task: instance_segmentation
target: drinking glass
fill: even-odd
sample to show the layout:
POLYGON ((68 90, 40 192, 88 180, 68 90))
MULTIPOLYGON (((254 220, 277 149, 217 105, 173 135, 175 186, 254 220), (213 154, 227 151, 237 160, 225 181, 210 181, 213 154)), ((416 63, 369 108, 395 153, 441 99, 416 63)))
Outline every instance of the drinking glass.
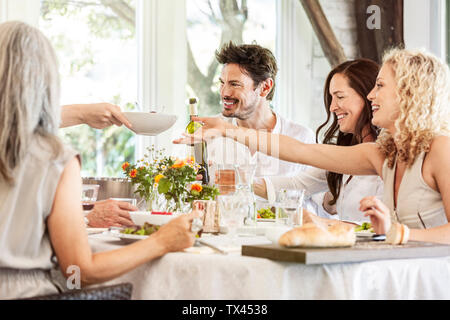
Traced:
POLYGON ((277 213, 277 224, 286 225, 290 227, 302 226, 303 216, 303 204, 304 200, 305 190, 294 190, 282 189, 278 192, 277 199, 277 204, 278 208, 277 213))
POLYGON ((246 217, 244 223, 249 226, 256 225, 256 214, 255 205, 256 199, 253 190, 253 180, 255 175, 256 169, 256 163, 246 163, 248 164, 235 165, 238 181, 236 192, 236 196, 238 197, 241 204, 246 212, 246 217))
POLYGON ((216 164, 215 167, 215 183, 221 195, 225 195, 230 194, 235 192, 236 186, 236 174, 234 165, 230 164, 216 164))
POLYGON ((97 200, 99 188, 101 186, 94 184, 83 184, 82 187, 82 198, 83 210, 92 210, 94 206, 94 202, 97 200))
POLYGON ((234 244, 236 244, 238 235, 237 234, 237 230, 242 227, 247 214, 245 204, 244 206, 234 192, 233 194, 221 195, 218 196, 218 199, 220 211, 220 218, 222 222, 228 229, 228 233, 231 237, 234 244))

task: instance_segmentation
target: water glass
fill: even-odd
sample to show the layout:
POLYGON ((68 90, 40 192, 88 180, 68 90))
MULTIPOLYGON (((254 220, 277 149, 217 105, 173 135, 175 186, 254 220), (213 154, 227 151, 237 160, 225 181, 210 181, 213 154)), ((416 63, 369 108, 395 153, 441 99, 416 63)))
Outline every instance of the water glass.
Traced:
POLYGON ((303 207, 305 192, 305 190, 291 190, 283 189, 278 192, 277 199, 277 204, 278 208, 277 213, 277 224, 293 227, 301 226, 303 219, 303 207))

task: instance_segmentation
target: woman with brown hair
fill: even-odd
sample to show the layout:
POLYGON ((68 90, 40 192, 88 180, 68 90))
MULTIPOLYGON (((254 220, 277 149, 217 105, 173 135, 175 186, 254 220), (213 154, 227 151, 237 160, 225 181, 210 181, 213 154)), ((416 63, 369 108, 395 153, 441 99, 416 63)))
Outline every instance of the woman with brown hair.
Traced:
MULTIPOLYGON (((316 130, 316 138, 318 142, 321 131, 325 129, 323 143, 342 146, 350 146, 362 143, 375 141, 378 135, 378 129, 371 124, 372 116, 372 108, 367 96, 374 86, 379 69, 379 65, 369 59, 358 59, 341 63, 330 72, 325 83, 324 92, 324 103, 327 114, 327 120, 316 130)), ((316 168, 311 168, 292 177, 266 177, 256 180, 254 187, 255 193, 260 196, 266 198, 272 203, 275 199, 275 190, 286 189, 304 189, 307 197, 317 193, 327 191, 323 206, 329 214, 338 214, 340 220, 360 222, 370 221, 359 212, 359 202, 362 197, 370 195, 377 195, 381 197, 383 192, 382 181, 378 176, 354 176, 339 174, 316 168)))

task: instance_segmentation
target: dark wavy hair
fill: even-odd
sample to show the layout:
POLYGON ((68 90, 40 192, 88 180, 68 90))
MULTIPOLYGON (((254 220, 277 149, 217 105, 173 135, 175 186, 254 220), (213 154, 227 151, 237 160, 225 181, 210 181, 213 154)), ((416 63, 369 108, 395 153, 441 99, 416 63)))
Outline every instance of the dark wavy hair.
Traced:
POLYGON ((256 44, 248 44, 236 45, 231 41, 223 46, 220 50, 215 53, 217 61, 221 64, 225 64, 234 63, 239 65, 254 82, 256 87, 263 81, 269 78, 273 78, 273 86, 271 92, 267 95, 266 99, 270 101, 272 100, 275 92, 275 80, 278 70, 276 60, 271 51, 256 44))
MULTIPOLYGON (((379 129, 371 123, 373 115, 371 104, 367 97, 370 92, 375 86, 376 80, 380 67, 376 62, 368 59, 357 59, 344 62, 333 69, 329 74, 326 80, 324 90, 324 103, 327 114, 327 118, 325 122, 319 126, 316 132, 316 142, 318 142, 320 133, 323 129, 326 129, 322 143, 343 146, 350 146, 360 144, 367 135, 371 135, 376 139, 379 133, 379 129), (344 133, 340 131, 336 115, 330 111, 330 106, 332 101, 332 97, 329 91, 331 79, 337 74, 341 74, 346 78, 350 87, 355 90, 360 97, 364 99, 364 107, 357 122, 354 134, 348 133, 344 133), (370 128, 365 137, 363 131, 366 127, 370 128)), ((343 175, 332 172, 327 172, 327 180, 328 186, 333 198, 330 202, 330 205, 334 205, 339 197, 340 191, 342 185, 343 175)))

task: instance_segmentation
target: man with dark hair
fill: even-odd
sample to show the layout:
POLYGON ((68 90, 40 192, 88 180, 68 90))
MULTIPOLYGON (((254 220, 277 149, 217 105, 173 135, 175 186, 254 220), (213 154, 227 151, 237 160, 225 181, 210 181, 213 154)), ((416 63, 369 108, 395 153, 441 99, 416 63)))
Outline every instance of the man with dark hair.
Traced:
MULTIPOLYGON (((279 134, 288 135, 306 143, 314 143, 314 133, 309 129, 286 119, 281 116, 272 109, 270 104, 274 97, 276 77, 278 70, 276 59, 270 50, 255 44, 234 45, 231 41, 216 52, 216 59, 224 66, 220 78, 220 92, 223 108, 221 116, 235 125, 260 130, 264 130, 279 134)), ((301 170, 306 169, 303 165, 281 161, 273 157, 267 156, 258 152, 252 155, 246 147, 228 139, 211 140, 212 146, 208 146, 210 153, 210 159, 217 163, 224 162, 238 164, 252 160, 257 162, 257 176, 274 175, 292 175, 301 170)))
MULTIPOLYGON (((264 130, 274 133, 290 136, 305 143, 315 143, 314 134, 312 130, 288 120, 281 116, 270 107, 274 96, 276 78, 278 70, 276 59, 271 51, 256 44, 235 45, 231 41, 216 52, 216 58, 223 67, 220 78, 220 93, 223 106, 221 117, 235 125, 258 130, 264 130)), ((256 161, 257 167, 256 177, 271 176, 275 175, 282 176, 291 176, 306 169, 304 165, 283 161, 258 152, 252 155, 248 148, 232 140, 220 138, 208 142, 209 158, 214 163, 242 164, 256 161)), ((307 201, 307 208, 317 212, 317 206, 311 201, 307 201)))

